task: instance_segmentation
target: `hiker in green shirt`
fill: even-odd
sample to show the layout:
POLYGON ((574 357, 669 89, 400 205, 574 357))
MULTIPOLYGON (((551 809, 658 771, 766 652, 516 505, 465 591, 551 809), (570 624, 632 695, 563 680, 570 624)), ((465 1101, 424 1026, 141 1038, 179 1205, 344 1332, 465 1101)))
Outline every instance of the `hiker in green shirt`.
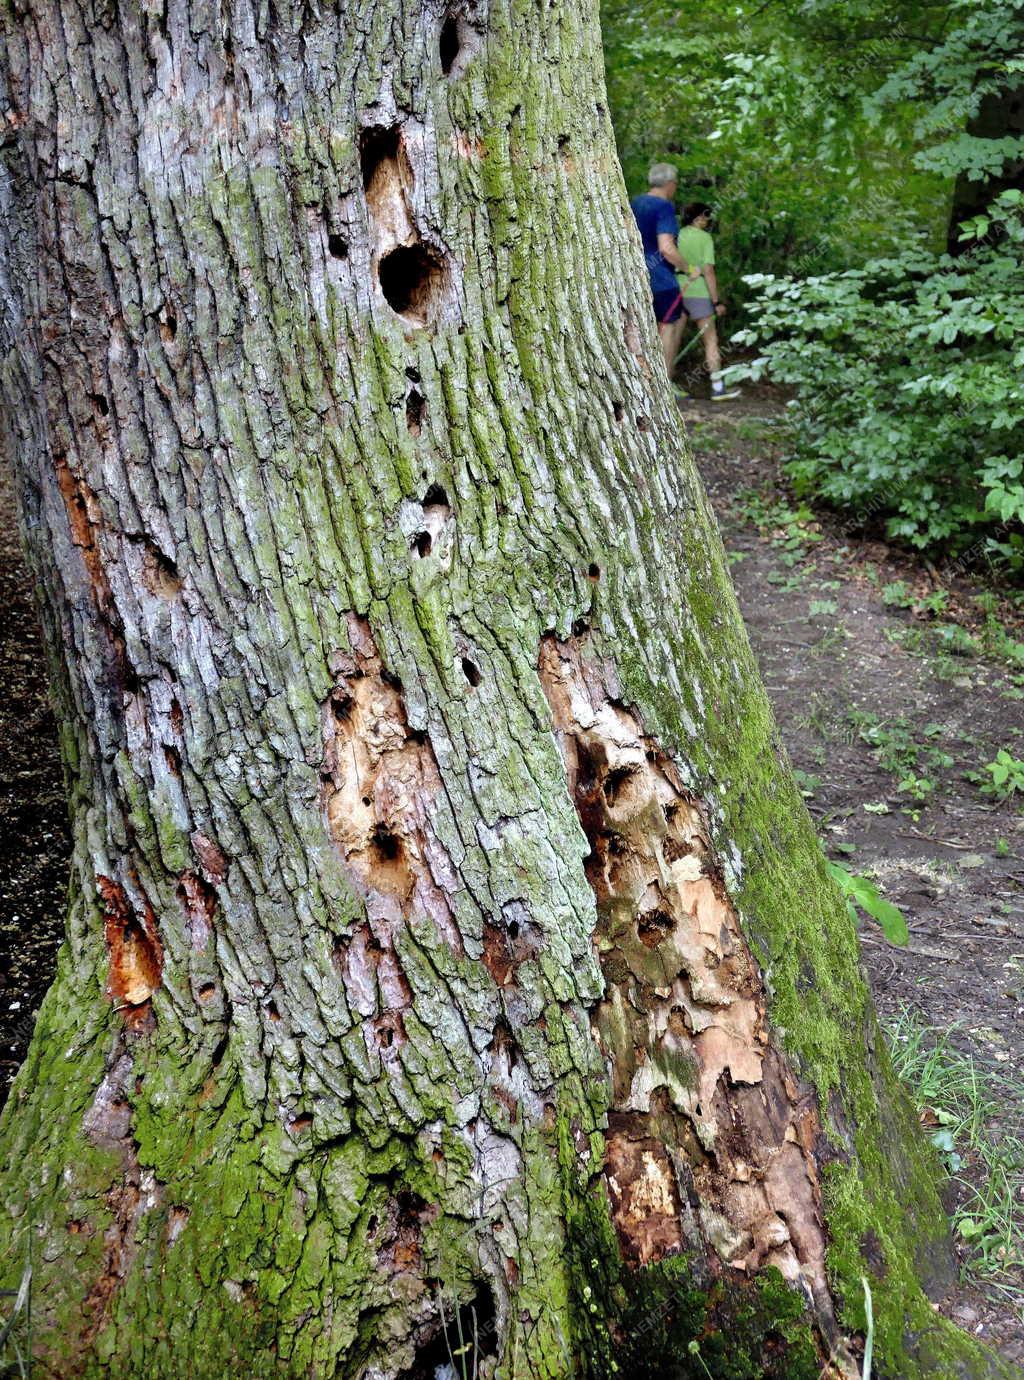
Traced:
POLYGON ((719 298, 715 266, 714 242, 708 230, 712 215, 711 207, 703 203, 693 203, 684 208, 681 218, 683 227, 677 238, 678 251, 688 264, 700 270, 699 277, 688 279, 678 276, 684 311, 684 321, 695 321, 703 341, 706 365, 711 378, 711 397, 714 402, 739 397, 739 389, 726 390, 721 375, 721 360, 716 327, 716 317, 725 315, 725 307, 719 298))

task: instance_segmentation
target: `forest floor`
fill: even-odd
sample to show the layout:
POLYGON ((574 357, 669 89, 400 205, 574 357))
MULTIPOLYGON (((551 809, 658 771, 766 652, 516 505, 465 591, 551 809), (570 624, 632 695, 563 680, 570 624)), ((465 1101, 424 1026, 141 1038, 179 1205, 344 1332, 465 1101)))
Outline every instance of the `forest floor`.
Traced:
MULTIPOLYGON (((962 580, 944 593, 926 564, 857 536, 793 501, 780 475, 780 401, 763 391, 724 405, 695 401, 684 408, 688 433, 722 527, 743 612, 794 767, 828 854, 854 874, 870 877, 909 920, 910 942, 893 948, 872 920, 862 917, 862 951, 882 1017, 928 1133, 938 1141, 951 1174, 943 1195, 956 1218, 964 1282, 942 1306, 953 1318, 1019 1362, 1024 1361, 1024 841, 1020 797, 999 803, 980 789, 985 767, 1001 748, 1024 758, 1024 669, 1007 650, 1024 639, 1022 611, 962 580)), ((55 724, 46 702, 45 673, 29 578, 20 555, 9 474, 0 466, 0 907, 0 1104, 24 1055, 36 1010, 51 980, 62 929, 69 845, 55 724)))

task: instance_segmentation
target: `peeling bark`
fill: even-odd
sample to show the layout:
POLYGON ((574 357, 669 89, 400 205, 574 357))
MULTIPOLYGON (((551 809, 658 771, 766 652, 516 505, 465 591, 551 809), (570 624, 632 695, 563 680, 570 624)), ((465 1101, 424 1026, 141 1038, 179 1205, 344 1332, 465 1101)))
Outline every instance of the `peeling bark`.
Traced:
POLYGON ((53 665, 74 830, 67 940, 25 1064, 0 1122, 2 1283, 17 1283, 32 1258, 35 1365, 40 1376, 430 1376, 467 1340, 480 1377, 652 1374, 811 1378, 856 1354, 871 1279, 877 1365, 905 1380, 1010 1374, 936 1316, 921 1287, 948 1271, 948 1243, 930 1156, 884 1057, 849 923, 784 762, 736 608, 714 522, 684 447, 660 366, 647 282, 607 120, 597 19, 591 6, 389 0, 337 4, 17 0, 5 6, 0 64, 0 432, 14 463, 53 665))
POLYGON ((807 1294, 837 1374, 859 1374, 838 1333, 826 1268, 827 1241, 818 1162, 836 1156, 822 1134, 814 1087, 801 1083, 768 1025, 768 1001, 762 976, 728 896, 703 802, 687 789, 671 761, 602 680, 600 664, 586 662, 580 643, 561 643, 549 636, 541 647, 540 672, 566 763, 569 786, 591 849, 585 864, 598 909, 597 941, 606 993, 591 1013, 593 1031, 607 1063, 612 1088, 604 1174, 622 1255, 642 1266, 687 1249, 747 1276, 769 1266, 807 1294))

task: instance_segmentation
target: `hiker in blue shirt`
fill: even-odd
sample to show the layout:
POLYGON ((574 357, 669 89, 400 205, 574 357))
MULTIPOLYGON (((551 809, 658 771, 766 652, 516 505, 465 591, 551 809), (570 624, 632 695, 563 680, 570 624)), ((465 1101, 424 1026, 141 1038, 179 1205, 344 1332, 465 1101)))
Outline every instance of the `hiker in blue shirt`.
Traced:
POLYGON ((641 236, 653 294, 655 314, 668 373, 671 377, 684 323, 682 293, 675 275, 676 270, 688 275, 691 271, 677 249, 678 225, 673 205, 677 187, 677 170, 672 164, 656 163, 651 166, 648 176, 649 192, 634 198, 631 205, 641 236))

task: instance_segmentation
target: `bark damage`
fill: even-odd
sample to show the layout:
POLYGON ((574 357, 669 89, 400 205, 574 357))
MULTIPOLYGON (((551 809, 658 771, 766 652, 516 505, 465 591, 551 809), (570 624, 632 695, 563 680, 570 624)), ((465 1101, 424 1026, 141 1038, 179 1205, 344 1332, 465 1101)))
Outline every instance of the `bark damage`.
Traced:
POLYGON ((604 1174, 622 1257, 639 1267, 685 1251, 699 1253, 715 1274, 725 1270, 747 1278, 772 1265, 807 1296, 827 1344, 834 1346, 838 1334, 825 1266, 826 1237, 818 1169, 830 1152, 824 1141, 813 1090, 801 1084, 768 1029, 765 983, 723 885, 702 803, 686 790, 670 758, 645 734, 637 716, 615 699, 612 674, 585 654, 580 641, 561 642, 549 635, 542 644, 539 666, 577 811, 591 848, 585 867, 599 908, 597 941, 607 994, 591 1013, 593 1031, 608 1065, 612 1087, 604 1174))

